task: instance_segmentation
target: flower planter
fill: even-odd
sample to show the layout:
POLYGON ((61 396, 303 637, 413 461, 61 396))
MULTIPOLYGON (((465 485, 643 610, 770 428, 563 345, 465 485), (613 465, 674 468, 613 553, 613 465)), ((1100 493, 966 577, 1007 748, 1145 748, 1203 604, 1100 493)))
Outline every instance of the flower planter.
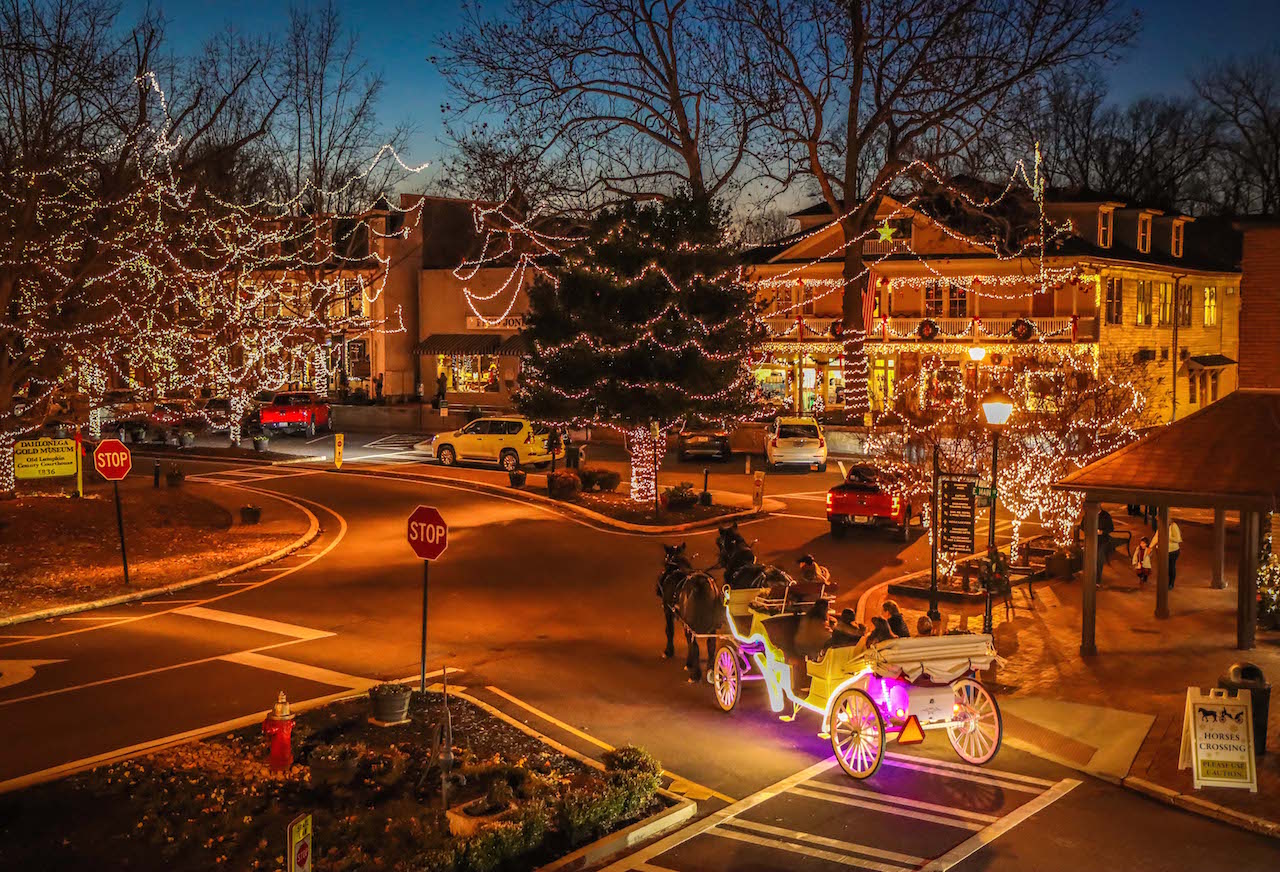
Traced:
POLYGON ((253 437, 253 443, 254 451, 259 452, 266 452, 269 448, 269 438, 265 437, 253 437))
POLYGON ((309 762, 309 766, 312 781, 316 783, 338 786, 349 784, 355 779, 359 764, 359 758, 353 754, 334 756, 313 756, 309 762))
POLYGON ((261 516, 261 508, 257 506, 247 505, 240 508, 240 515, 241 523, 247 525, 255 525, 259 523, 261 516))
POLYGON ((175 473, 171 472, 165 475, 166 482, 168 487, 178 487, 182 485, 185 479, 185 474, 180 472, 175 473))
POLYGON ((186 448, 192 448, 195 444, 195 437, 194 433, 188 432, 184 432, 181 436, 181 447, 186 448))
POLYGON ((408 722, 408 712, 412 690, 407 684, 381 684, 370 689, 369 694, 373 709, 372 720, 381 725, 390 725, 408 722))
POLYGON ((514 470, 509 472, 510 486, 514 488, 521 488, 525 486, 527 479, 527 473, 521 470, 514 470))

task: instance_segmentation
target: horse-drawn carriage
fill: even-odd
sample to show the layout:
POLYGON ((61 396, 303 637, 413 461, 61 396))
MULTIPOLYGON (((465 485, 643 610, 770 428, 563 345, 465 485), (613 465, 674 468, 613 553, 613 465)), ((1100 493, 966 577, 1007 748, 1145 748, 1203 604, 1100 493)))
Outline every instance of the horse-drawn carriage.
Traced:
POLYGON ((845 644, 815 641, 832 638, 826 627, 827 604, 833 599, 824 581, 798 582, 777 571, 756 573, 759 586, 719 586, 719 613, 714 625, 695 609, 684 615, 690 650, 691 677, 698 673, 699 647, 705 643, 711 662, 709 678, 718 704, 726 713, 736 708, 746 682, 763 681, 772 710, 791 720, 803 709, 821 716, 820 736, 829 738, 836 758, 846 773, 861 780, 870 777, 880 765, 888 736, 921 742, 925 731, 944 730, 959 758, 973 764, 985 764, 997 754, 1002 740, 1002 718, 994 697, 974 676, 998 661, 990 635, 966 634, 893 639, 875 644, 847 639, 845 644))

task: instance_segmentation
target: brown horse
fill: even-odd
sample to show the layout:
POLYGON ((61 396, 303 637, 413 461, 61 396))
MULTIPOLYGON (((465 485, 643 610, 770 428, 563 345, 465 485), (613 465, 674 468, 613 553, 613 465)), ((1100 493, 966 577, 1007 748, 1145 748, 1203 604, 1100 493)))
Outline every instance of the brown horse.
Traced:
MULTIPOLYGON (((666 640, 663 656, 668 658, 674 655, 674 637, 675 623, 677 616, 684 626, 688 651, 686 661, 690 682, 702 679, 701 655, 695 635, 709 635, 717 632, 723 617, 721 590, 715 579, 705 571, 694 569, 685 553, 687 542, 676 546, 664 545, 665 557, 664 567, 655 589, 663 608, 666 640)), ((714 640, 709 637, 706 642, 709 663, 714 650, 714 640)))

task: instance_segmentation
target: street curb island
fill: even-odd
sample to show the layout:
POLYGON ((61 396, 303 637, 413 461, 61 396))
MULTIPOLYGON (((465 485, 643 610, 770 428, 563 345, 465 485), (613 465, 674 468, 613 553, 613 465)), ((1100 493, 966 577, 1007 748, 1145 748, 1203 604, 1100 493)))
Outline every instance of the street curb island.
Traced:
POLYGON ((278 561, 311 544, 320 535, 321 529, 316 515, 300 503, 288 497, 259 489, 233 485, 225 486, 260 493, 266 493, 301 510, 308 519, 308 530, 291 543, 271 553, 239 565, 197 577, 160 586, 79 603, 72 603, 0 618, 0 628, 133 602, 183 590, 204 584, 221 580, 278 561))

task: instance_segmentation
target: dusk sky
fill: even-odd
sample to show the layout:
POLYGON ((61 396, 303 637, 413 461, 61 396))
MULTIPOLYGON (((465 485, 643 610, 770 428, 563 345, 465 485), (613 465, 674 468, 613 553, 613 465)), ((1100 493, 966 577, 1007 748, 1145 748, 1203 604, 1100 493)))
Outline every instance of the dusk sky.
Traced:
MULTIPOLYGON (((1138 43, 1123 62, 1106 71, 1115 97, 1125 99, 1144 94, 1185 90, 1188 73, 1205 62, 1255 52, 1280 43, 1274 0, 1162 0, 1131 4, 1143 13, 1143 29, 1138 43)), ((432 52, 432 38, 450 31, 458 22, 457 3, 408 0, 395 4, 357 0, 343 0, 340 5, 349 22, 359 30, 362 46, 372 64, 381 68, 387 80, 382 109, 386 123, 407 119, 416 127, 409 157, 416 161, 436 158, 440 151, 441 103, 445 97, 443 81, 426 57, 432 52)), ((155 4, 170 20, 169 34, 178 51, 195 48, 212 33, 230 23, 250 33, 283 32, 289 4, 270 0, 159 0, 155 4)), ((126 8, 143 8, 143 3, 126 4, 126 8)))

